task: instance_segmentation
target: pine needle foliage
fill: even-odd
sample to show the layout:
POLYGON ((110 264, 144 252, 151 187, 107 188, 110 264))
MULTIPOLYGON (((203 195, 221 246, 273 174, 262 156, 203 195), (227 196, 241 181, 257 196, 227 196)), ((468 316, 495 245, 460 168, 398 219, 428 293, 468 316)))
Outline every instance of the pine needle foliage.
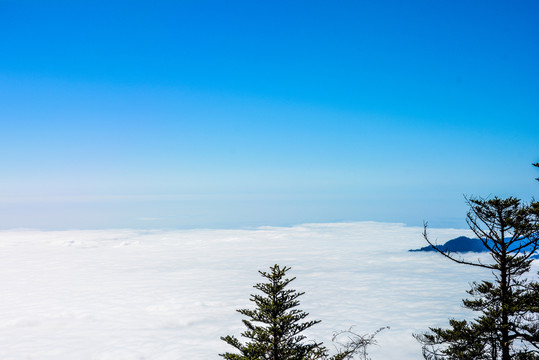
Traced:
POLYGON ((277 264, 269 268, 269 272, 259 271, 260 275, 268 281, 264 283, 258 283, 253 287, 263 293, 252 295, 250 300, 256 305, 256 309, 241 309, 236 311, 249 318, 242 320, 247 329, 240 335, 249 340, 245 343, 241 343, 235 336, 226 336, 221 339, 238 350, 239 354, 227 353, 219 355, 228 360, 307 360, 324 359, 327 355, 327 349, 320 343, 313 341, 305 341, 306 337, 301 332, 319 323, 319 320, 304 321, 309 314, 297 308, 301 302, 297 299, 305 293, 294 290, 286 287, 296 278, 286 278, 286 273, 291 267, 281 267, 277 264))

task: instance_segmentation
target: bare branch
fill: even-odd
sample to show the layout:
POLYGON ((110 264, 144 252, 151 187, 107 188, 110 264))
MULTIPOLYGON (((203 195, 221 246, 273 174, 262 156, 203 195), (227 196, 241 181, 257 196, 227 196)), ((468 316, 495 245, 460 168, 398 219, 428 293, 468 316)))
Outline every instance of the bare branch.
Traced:
POLYGON ((375 338, 377 334, 386 329, 391 329, 388 325, 386 327, 382 327, 370 334, 361 335, 353 331, 351 326, 348 330, 340 331, 334 334, 332 340, 336 345, 338 353, 338 359, 347 360, 352 360, 355 355, 359 355, 359 359, 364 360, 368 360, 367 346, 378 344, 375 338), (338 341, 338 337, 346 337, 347 341, 345 342, 338 341))
POLYGON ((462 258, 456 258, 452 256, 450 251, 445 252, 439 248, 439 245, 435 244, 429 239, 427 230, 428 224, 427 222, 424 222, 424 226, 423 237, 431 247, 444 256, 449 259, 456 263, 474 266, 493 270, 495 268, 492 265, 484 264, 478 261, 477 263, 467 261, 462 258))

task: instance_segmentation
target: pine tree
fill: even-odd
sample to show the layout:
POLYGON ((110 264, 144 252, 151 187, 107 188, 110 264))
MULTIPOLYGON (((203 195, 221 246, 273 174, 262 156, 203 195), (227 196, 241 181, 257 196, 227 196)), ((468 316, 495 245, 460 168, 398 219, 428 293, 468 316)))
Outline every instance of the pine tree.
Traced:
POLYGON ((285 278, 286 272, 291 268, 274 265, 269 273, 258 271, 269 282, 256 284, 254 288, 261 291, 263 295, 251 295, 250 300, 256 304, 255 310, 245 309, 236 310, 250 319, 242 321, 248 329, 240 335, 250 340, 243 345, 234 335, 220 338, 238 350, 239 354, 229 353, 219 354, 227 360, 351 360, 356 359, 369 360, 367 350, 369 346, 377 344, 376 335, 389 327, 383 327, 371 334, 360 335, 350 329, 334 333, 333 341, 337 351, 335 355, 329 356, 326 347, 314 341, 306 342, 306 337, 300 333, 319 323, 319 320, 302 322, 309 314, 298 309, 299 303, 298 298, 305 293, 286 288, 295 278, 285 278), (342 338, 347 339, 341 343, 342 338))
POLYGON ((469 360, 506 360, 515 359, 524 360, 539 359, 539 283, 523 277, 530 269, 532 255, 539 247, 539 201, 523 205, 519 199, 512 198, 475 199, 467 200, 470 208, 467 218, 468 225, 489 251, 492 259, 492 263, 472 262, 440 249, 430 241, 425 228, 424 236, 427 242, 446 257, 457 263, 490 269, 494 275, 494 281, 485 281, 474 283, 468 292, 473 298, 463 300, 464 307, 480 313, 479 317, 471 321, 450 320, 450 329, 430 328, 431 332, 415 336, 423 346, 423 354, 426 359, 469 360))
POLYGON ((286 287, 296 278, 285 278, 286 272, 291 268, 275 265, 270 268, 270 272, 258 271, 268 281, 264 283, 258 283, 253 287, 263 293, 252 295, 250 299, 256 306, 255 310, 245 309, 236 310, 241 314, 247 316, 250 320, 242 320, 247 329, 241 336, 250 340, 243 345, 235 336, 220 337, 224 341, 238 350, 239 354, 229 353, 219 354, 224 358, 230 360, 306 360, 323 359, 327 357, 327 349, 320 343, 314 341, 306 342, 306 336, 300 334, 305 330, 319 323, 319 320, 314 320, 302 322, 309 314, 298 309, 299 301, 298 299, 303 293, 286 287))

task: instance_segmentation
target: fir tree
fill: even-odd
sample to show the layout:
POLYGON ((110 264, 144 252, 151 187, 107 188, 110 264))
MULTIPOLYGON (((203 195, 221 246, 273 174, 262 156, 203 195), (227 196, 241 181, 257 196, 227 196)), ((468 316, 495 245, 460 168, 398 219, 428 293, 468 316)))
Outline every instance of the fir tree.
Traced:
POLYGON ((236 310, 250 319, 242 321, 248 329, 240 335, 250 340, 243 345, 234 335, 220 338, 238 350, 240 354, 226 353, 219 355, 226 359, 233 360, 301 360, 322 359, 327 353, 326 349, 322 344, 313 341, 305 342, 306 337, 300 333, 320 322, 319 320, 314 320, 302 322, 309 314, 296 308, 300 304, 298 299, 303 293, 286 287, 296 278, 285 278, 286 272, 291 268, 275 265, 270 268, 270 272, 258 271, 268 281, 264 283, 258 283, 253 287, 263 293, 252 295, 250 299, 256 306, 255 310, 245 309, 236 310))
POLYGON ((309 314, 298 309, 299 303, 298 298, 305 293, 286 288, 295 278, 285 278, 286 272, 291 268, 274 265, 269 273, 258 271, 269 282, 256 284, 254 288, 262 292, 262 294, 251 295, 250 300, 256 304, 255 310, 245 309, 236 310, 241 314, 247 316, 248 320, 242 320, 247 328, 241 335, 250 340, 243 345, 234 335, 220 338, 238 350, 240 354, 230 353, 219 354, 227 360, 351 360, 356 359, 369 360, 367 349, 370 345, 377 345, 376 335, 389 327, 383 327, 371 334, 360 335, 350 329, 334 333, 333 340, 337 353, 329 357, 326 347, 314 341, 306 342, 306 337, 300 333, 319 323, 319 320, 303 321, 309 314), (343 343, 342 338, 346 339, 343 343))

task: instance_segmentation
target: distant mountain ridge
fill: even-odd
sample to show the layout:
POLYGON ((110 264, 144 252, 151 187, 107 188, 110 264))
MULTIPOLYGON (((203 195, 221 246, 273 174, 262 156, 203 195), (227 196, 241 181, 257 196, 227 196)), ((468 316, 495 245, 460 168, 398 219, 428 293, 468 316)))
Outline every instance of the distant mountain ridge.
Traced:
MULTIPOLYGON (((469 238, 465 236, 461 236, 459 237, 448 241, 444 244, 437 247, 444 252, 460 253, 471 252, 486 252, 490 251, 486 248, 481 240, 476 238, 469 238)), ((436 251, 433 246, 429 245, 418 249, 412 249, 408 251, 413 252, 418 252, 422 251, 425 252, 436 251)), ((532 250, 532 246, 528 246, 523 249, 524 252, 528 252, 532 250)), ((539 254, 535 254, 532 258, 539 259, 539 254)), ((515 246, 527 239, 521 239, 515 246)))

